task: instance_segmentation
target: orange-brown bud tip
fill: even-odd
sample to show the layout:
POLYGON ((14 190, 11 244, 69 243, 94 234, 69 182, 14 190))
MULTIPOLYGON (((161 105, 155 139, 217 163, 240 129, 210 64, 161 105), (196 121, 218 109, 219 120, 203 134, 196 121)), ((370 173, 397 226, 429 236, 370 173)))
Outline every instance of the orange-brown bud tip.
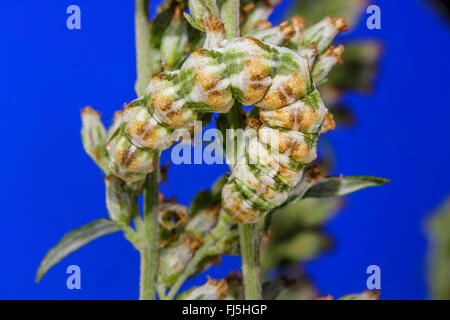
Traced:
POLYGON ((205 23, 206 29, 211 31, 215 33, 224 32, 225 32, 225 28, 224 25, 217 17, 213 16, 209 16, 206 21, 205 23))
POLYGON ((342 64, 343 62, 341 57, 345 49, 346 48, 342 45, 340 45, 336 47, 332 46, 329 47, 324 54, 327 55, 331 55, 336 57, 339 64, 342 64))
POLYGON ((249 3, 243 6, 242 7, 242 11, 247 14, 251 12, 255 7, 254 3, 249 3))
POLYGON ((305 28, 304 27, 304 19, 298 16, 295 16, 290 19, 293 25, 298 28, 301 29, 305 28))
POLYGON ((264 20, 260 20, 257 24, 257 28, 261 30, 266 30, 272 27, 272 23, 270 21, 264 20))
POLYGON ((313 184, 324 177, 325 174, 323 169, 321 166, 314 164, 309 167, 306 172, 307 178, 308 183, 313 184))
POLYGON ((346 19, 342 17, 343 18, 338 18, 333 21, 336 27, 339 31, 340 32, 345 31, 349 29, 349 25, 347 24, 346 19))
POLYGON ((81 110, 81 114, 83 115, 84 114, 91 114, 100 116, 100 113, 92 108, 91 106, 87 106, 81 110))
POLYGON ((321 133, 324 133, 330 130, 334 130, 336 126, 335 123, 333 114, 330 112, 328 112, 323 123, 321 133))

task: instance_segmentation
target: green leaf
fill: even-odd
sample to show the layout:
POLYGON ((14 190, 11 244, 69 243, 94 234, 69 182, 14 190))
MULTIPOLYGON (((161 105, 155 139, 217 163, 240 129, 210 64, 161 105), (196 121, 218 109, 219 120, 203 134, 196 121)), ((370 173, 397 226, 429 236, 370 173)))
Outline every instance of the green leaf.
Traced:
POLYGON ((304 196, 304 198, 311 197, 317 198, 332 197, 343 196, 361 189, 382 185, 390 181, 390 180, 378 177, 370 176, 345 176, 340 177, 334 176, 330 176, 322 179, 317 182, 308 190, 304 196))
POLYGON ((196 29, 200 31, 205 32, 205 28, 199 23, 190 15, 185 12, 183 14, 186 19, 191 26, 196 29))
POLYGON ((206 208, 217 204, 221 202, 222 189, 228 179, 228 175, 226 174, 217 179, 210 190, 203 190, 197 193, 192 201, 191 205, 190 218, 194 217, 197 213, 206 208))
POLYGON ((90 242, 102 236, 117 232, 120 229, 109 219, 102 218, 96 220, 70 232, 65 235, 53 248, 49 250, 39 266, 36 276, 35 282, 39 282, 40 280, 48 271, 51 268, 68 255, 90 242))

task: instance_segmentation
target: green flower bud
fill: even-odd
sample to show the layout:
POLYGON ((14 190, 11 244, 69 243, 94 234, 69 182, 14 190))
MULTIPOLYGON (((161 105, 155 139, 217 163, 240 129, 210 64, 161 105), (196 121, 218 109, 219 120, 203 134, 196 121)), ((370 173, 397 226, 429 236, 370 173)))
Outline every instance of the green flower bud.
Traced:
POLYGON ((86 152, 96 163, 103 171, 107 172, 108 164, 108 158, 107 153, 105 148, 106 136, 106 132, 105 128, 100 119, 100 114, 89 106, 86 106, 81 112, 82 125, 81 134, 83 145, 86 152))
POLYGON ((112 175, 110 175, 105 177, 106 193, 106 204, 110 217, 116 224, 123 225, 127 225, 129 224, 133 206, 134 199, 132 195, 132 191, 129 189, 124 181, 112 175))

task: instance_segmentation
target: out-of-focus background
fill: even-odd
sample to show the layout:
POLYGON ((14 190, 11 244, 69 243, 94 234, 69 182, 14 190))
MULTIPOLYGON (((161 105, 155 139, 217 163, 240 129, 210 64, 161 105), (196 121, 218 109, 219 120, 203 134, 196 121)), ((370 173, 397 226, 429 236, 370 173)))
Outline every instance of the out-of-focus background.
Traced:
MULTIPOLYGON (((63 234, 94 219, 107 216, 104 200, 104 184, 100 171, 83 150, 80 137, 80 109, 89 104, 102 112, 104 121, 109 125, 115 110, 135 98, 134 1, 19 1, 7 0, 0 3, 0 31, 2 42, 0 53, 0 97, 3 115, 1 218, 0 245, 0 299, 136 299, 138 295, 139 254, 119 233, 99 239, 71 255, 51 270, 38 285, 34 283, 35 272, 46 251, 58 241, 63 234), (81 7, 81 30, 68 30, 66 26, 66 9, 71 3, 81 7), (72 264, 80 265, 82 275, 81 290, 68 290, 66 268, 72 264)), ((333 173, 351 175, 363 174, 380 176, 393 180, 385 186, 364 190, 346 197, 343 208, 326 226, 326 231, 337 240, 333 250, 306 264, 306 272, 315 282, 321 294, 338 296, 366 289, 366 267, 374 264, 381 267, 381 299, 424 299, 430 297, 427 281, 427 257, 426 218, 443 202, 450 190, 449 145, 450 92, 449 87, 449 24, 444 13, 426 1, 374 1, 381 9, 381 30, 370 30, 365 26, 369 14, 363 13, 351 30, 338 38, 337 43, 365 39, 379 40, 383 47, 376 80, 370 93, 347 92, 343 98, 353 111, 356 121, 353 126, 340 128, 325 135, 333 145, 336 161, 333 173)), ((226 165, 171 165, 169 173, 169 181, 161 187, 168 197, 176 195, 179 202, 188 205, 196 192, 210 186, 218 176, 227 171, 226 165)), ((215 266, 207 273, 214 278, 226 276, 231 269, 240 269, 240 258, 224 257, 220 266, 215 266)), ((270 19, 276 24, 292 12, 292 2, 284 0, 270 19)), ((206 274, 186 282, 185 287, 205 282, 206 274)), ((170 150, 163 152, 162 163, 170 161, 170 150)), ((153 13, 159 1, 152 1, 153 13)))

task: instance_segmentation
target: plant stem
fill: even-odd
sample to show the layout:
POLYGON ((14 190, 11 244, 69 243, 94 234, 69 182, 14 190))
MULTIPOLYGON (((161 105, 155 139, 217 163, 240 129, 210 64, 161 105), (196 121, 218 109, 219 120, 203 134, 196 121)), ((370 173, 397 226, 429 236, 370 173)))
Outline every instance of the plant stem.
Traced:
POLYGON ((262 300, 261 276, 260 253, 260 244, 262 233, 262 226, 261 222, 256 224, 239 224, 240 242, 240 247, 242 258, 242 264, 245 293, 245 300, 262 300))
POLYGON ((141 257, 140 300, 155 300, 156 280, 159 262, 159 235, 158 210, 158 196, 159 192, 158 179, 158 169, 155 169, 154 171, 147 175, 144 187, 143 229, 143 242, 140 249, 141 257))
MULTIPOLYGON (((260 257, 260 244, 262 233, 262 223, 246 225, 239 223, 240 245, 245 291, 245 299, 250 300, 258 300, 262 299, 261 281, 260 276, 261 272, 260 257)), ((231 39, 240 36, 239 22, 240 0, 224 0, 221 7, 221 18, 225 25, 227 39, 231 39)), ((238 128, 243 126, 242 119, 242 106, 234 106, 232 111, 227 118, 230 128, 238 128)))
POLYGON ((240 7, 240 0, 224 0, 221 6, 221 19, 225 25, 226 33, 226 38, 231 39, 240 36, 239 21, 240 7))
MULTIPOLYGON (((159 262, 159 239, 158 206, 159 185, 158 181, 159 162, 155 170, 147 175, 143 191, 144 197, 143 222, 138 218, 134 219, 139 223, 136 227, 142 227, 142 242, 139 246, 141 257, 140 296, 140 300, 154 300, 156 296, 156 278, 159 262)), ((150 41, 149 0, 135 0, 135 29, 137 76, 137 80, 135 85, 135 89, 138 96, 142 95, 152 76, 150 41)))
POLYGON ((136 52, 137 78, 135 89, 139 97, 142 95, 146 87, 150 82, 152 75, 151 53, 150 46, 150 34, 149 11, 149 0, 135 0, 135 30, 136 52))

